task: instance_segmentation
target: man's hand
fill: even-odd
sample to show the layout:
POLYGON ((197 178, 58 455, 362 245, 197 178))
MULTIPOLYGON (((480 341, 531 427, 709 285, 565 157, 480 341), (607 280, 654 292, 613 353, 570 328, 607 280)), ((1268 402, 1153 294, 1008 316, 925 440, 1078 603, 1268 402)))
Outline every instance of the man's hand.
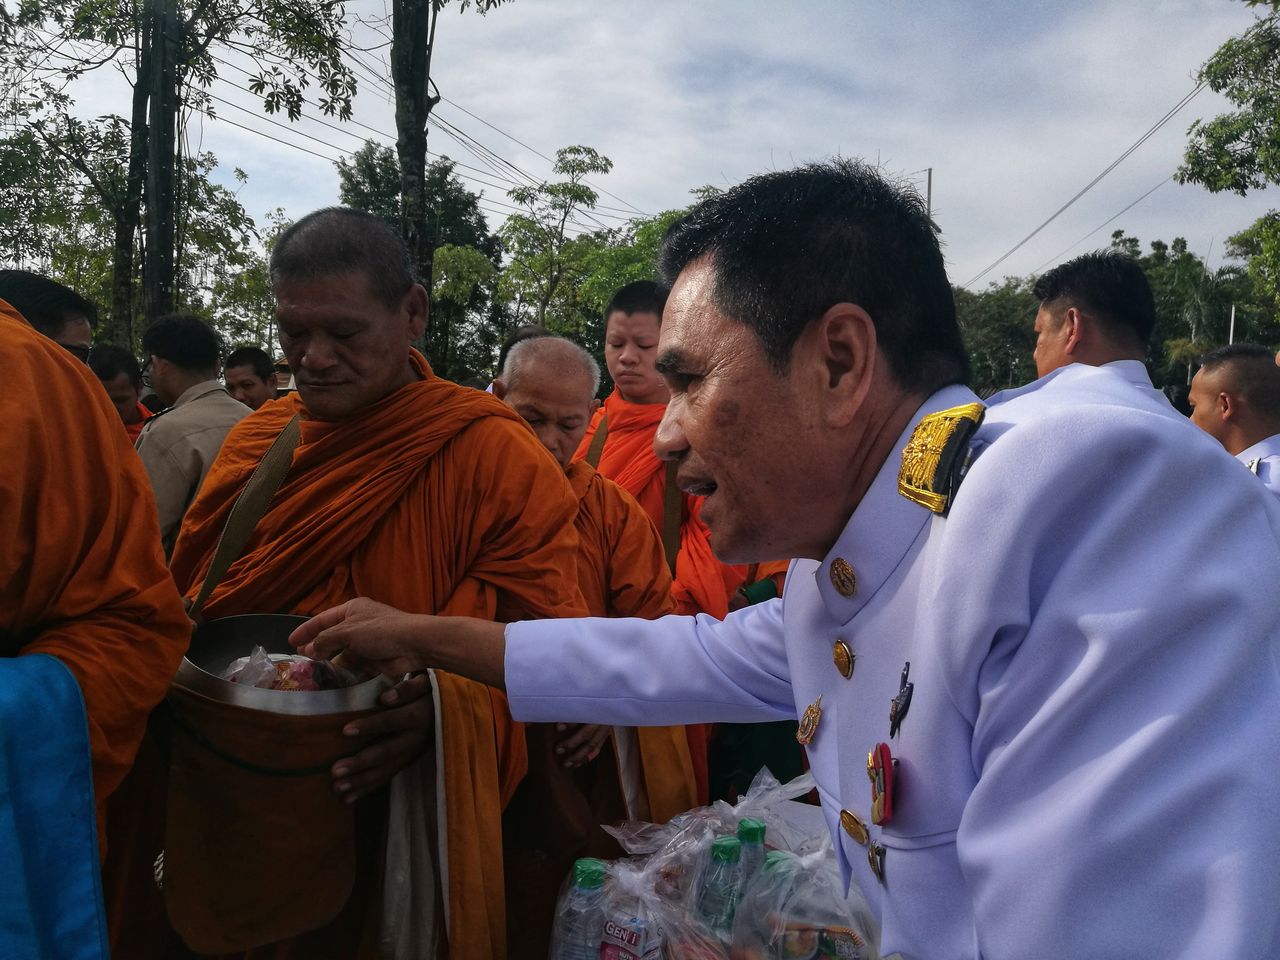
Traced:
POLYGON ((378 737, 354 756, 337 761, 331 771, 335 790, 349 804, 383 786, 423 754, 434 737, 434 709, 429 678, 425 674, 406 679, 382 695, 383 704, 396 704, 386 710, 347 724, 343 733, 349 736, 378 737))
POLYGON ((357 598, 316 615, 295 630, 289 639, 299 652, 313 659, 327 659, 345 650, 352 659, 361 661, 394 680, 434 664, 425 664, 413 642, 415 635, 423 630, 423 622, 432 618, 402 612, 391 607, 365 598, 357 598))
POLYGON ((576 724, 557 724, 557 732, 563 732, 567 735, 557 743, 555 751, 565 767, 574 768, 594 760, 598 755, 604 743, 610 737, 612 728, 606 725, 576 724))
POLYGON ((440 617, 406 613, 365 598, 357 598, 312 617, 293 632, 289 640, 303 654, 314 659, 328 659, 344 651, 351 657, 394 679, 425 668, 438 668, 500 689, 504 688, 505 624, 468 617, 440 617))

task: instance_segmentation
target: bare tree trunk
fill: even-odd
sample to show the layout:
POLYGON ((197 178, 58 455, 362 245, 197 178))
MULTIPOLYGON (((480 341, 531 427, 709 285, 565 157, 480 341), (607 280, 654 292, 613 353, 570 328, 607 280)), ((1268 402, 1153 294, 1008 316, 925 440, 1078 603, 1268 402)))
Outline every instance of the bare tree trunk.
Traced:
POLYGON ((135 237, 141 221, 141 200, 147 169, 148 143, 147 111, 149 96, 147 81, 151 68, 150 25, 144 22, 141 27, 139 39, 139 64, 133 94, 130 133, 130 151, 124 196, 120 198, 113 215, 114 227, 111 294, 112 339, 115 343, 133 351, 138 333, 134 326, 134 267, 135 237))
POLYGON ((175 172, 177 104, 177 43, 181 22, 175 13, 173 0, 147 0, 144 9, 152 30, 151 69, 144 81, 149 87, 150 109, 146 195, 146 268, 144 276, 145 307, 148 320, 172 311, 174 300, 175 208, 175 172))
MULTIPOLYGON (((426 187, 427 128, 428 116, 440 98, 429 93, 431 60, 437 16, 432 13, 432 0, 392 0, 392 41, 390 58, 396 101, 397 149, 401 181, 401 229, 418 280, 426 288, 430 302, 433 263, 434 239, 429 232, 426 187)), ((447 336, 440 336, 436 319, 429 313, 422 343, 430 361, 443 374, 446 361, 447 336)))

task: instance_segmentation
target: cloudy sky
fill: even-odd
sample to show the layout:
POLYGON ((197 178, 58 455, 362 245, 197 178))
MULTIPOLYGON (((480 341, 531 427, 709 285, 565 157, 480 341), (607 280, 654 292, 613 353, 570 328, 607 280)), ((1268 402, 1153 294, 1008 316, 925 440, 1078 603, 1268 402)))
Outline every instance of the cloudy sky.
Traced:
MULTIPOLYGON (((702 184, 731 185, 752 174, 838 154, 865 158, 925 185, 923 169, 933 168, 933 210, 943 232, 952 280, 965 285, 1041 223, 1151 128, 1194 87, 1193 73, 1223 40, 1247 27, 1255 15, 1237 0, 1093 0, 1055 4, 1003 0, 965 3, 813 0, 803 3, 570 0, 517 0, 486 15, 447 13, 440 24, 434 74, 444 98, 437 116, 534 177, 550 176, 546 155, 567 144, 590 144, 614 161, 612 173, 595 181, 603 190, 600 222, 615 224, 633 210, 651 213, 687 204, 689 190, 702 184)), ((1277 204, 1274 190, 1240 198, 1167 182, 1110 225, 1078 245, 1071 245, 1167 178, 1177 166, 1190 122, 1225 107, 1206 89, 1059 219, 976 283, 1035 272, 1060 259, 1104 244, 1116 227, 1144 240, 1186 237, 1193 250, 1219 265, 1225 239, 1277 204)), ((217 154, 227 175, 237 165, 249 175, 240 199, 255 218, 279 206, 291 217, 337 201, 337 177, 330 159, 358 147, 361 139, 395 132, 383 49, 361 53, 360 91, 348 133, 307 121, 285 130, 219 102, 220 118, 192 126, 189 136, 217 154)), ((500 176, 448 134, 433 129, 429 148, 480 169, 470 186, 483 190, 493 223, 500 219, 510 170, 500 176)), ((242 74, 225 67, 213 94, 257 111, 242 74)), ((374 20, 385 16, 384 0, 355 0, 348 10, 374 20)), ((369 48, 382 41, 374 30, 356 26, 356 35, 369 48)))

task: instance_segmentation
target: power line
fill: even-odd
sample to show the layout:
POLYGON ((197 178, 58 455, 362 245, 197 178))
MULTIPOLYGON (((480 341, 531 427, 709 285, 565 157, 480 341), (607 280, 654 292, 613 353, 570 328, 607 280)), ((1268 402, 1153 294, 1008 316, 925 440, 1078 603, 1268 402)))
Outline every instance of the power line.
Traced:
POLYGON ((1169 111, 1098 175, 1049 217, 1009 250, 963 285, 967 287, 979 280, 1026 244, 1083 196, 1159 130, 1179 111, 1204 89, 1206 82, 1202 81, 1176 104, 1169 111))
POLYGON ((1069 252, 1094 234, 1103 229, 1139 203, 1144 200, 1165 184, 1172 180, 1171 176, 1163 179, 1150 189, 1100 225, 1087 233, 1039 266, 1033 272, 1036 276, 1048 265, 1059 261, 1063 255, 1069 252))

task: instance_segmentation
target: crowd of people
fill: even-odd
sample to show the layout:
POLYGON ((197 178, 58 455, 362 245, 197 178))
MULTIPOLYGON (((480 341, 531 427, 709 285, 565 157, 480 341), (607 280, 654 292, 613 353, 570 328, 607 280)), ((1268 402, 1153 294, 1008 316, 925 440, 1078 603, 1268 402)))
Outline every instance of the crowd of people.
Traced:
MULTIPOLYGON (((0 594, 0 777, 32 800, 2 800, 0 877, 19 877, 28 921, 0 932, 33 958, 54 929, 126 957, 192 957, 193 938, 166 903, 166 822, 173 822, 174 723, 161 706, 197 625, 253 613, 309 616, 292 640, 307 655, 370 665, 394 680, 375 712, 332 719, 351 745, 318 773, 330 786, 265 853, 285 858, 339 807, 352 810, 347 869, 271 880, 306 924, 220 914, 223 928, 259 931, 233 951, 248 958, 545 958, 558 891, 577 857, 617 855, 603 824, 656 821, 743 791, 760 765, 785 775, 811 767, 840 866, 878 916, 882 953, 905 957, 1266 956, 1280 949, 1279 792, 1280 366, 1271 348, 1238 343, 1207 353, 1190 385, 1188 419, 1153 385, 1144 364, 1156 311, 1139 264, 1116 251, 1082 255, 1038 279, 1034 383, 980 400, 965 387, 968 365, 934 228, 920 201, 856 162, 838 161, 762 176, 701 203, 666 235, 656 277, 620 288, 602 315, 607 397, 599 361, 575 342, 538 327, 520 328, 503 347, 487 390, 442 380, 415 349, 430 308, 397 234, 373 216, 340 207, 319 210, 288 227, 270 253, 270 277, 288 386, 261 348, 226 349, 204 319, 183 313, 152 319, 140 346, 94 344, 95 306, 65 286, 26 271, 0 270, 0 378, 6 385, 0 518, 9 534, 0 594), (222 564, 223 543, 274 461, 284 465, 236 555, 222 564)), ((265 736, 295 736, 280 718, 262 721, 265 736)))

